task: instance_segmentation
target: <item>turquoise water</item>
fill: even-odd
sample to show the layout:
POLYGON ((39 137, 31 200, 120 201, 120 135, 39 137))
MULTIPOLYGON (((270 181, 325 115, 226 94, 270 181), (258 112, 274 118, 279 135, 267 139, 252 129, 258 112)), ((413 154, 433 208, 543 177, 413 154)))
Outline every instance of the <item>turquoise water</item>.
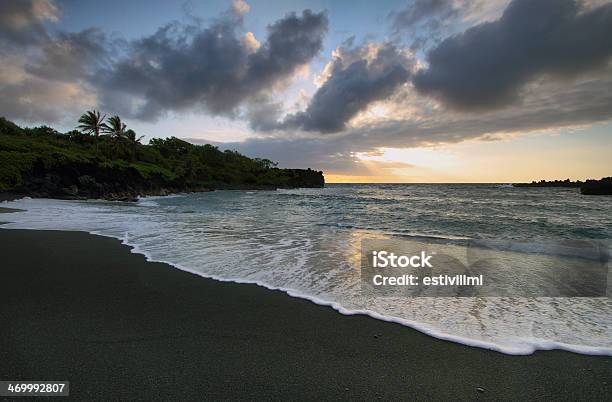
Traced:
MULTIPOLYGON (((245 191, 223 191, 141 199, 137 204, 99 201, 17 200, 3 205, 28 211, 10 215, 8 228, 28 228, 82 230, 120 238, 153 260, 165 261, 179 268, 217 279, 256 283, 272 288, 280 288, 295 296, 331 305, 344 314, 365 313, 380 319, 395 321, 438 337, 509 353, 529 353, 538 348, 562 348, 584 353, 612 354, 612 305, 609 298, 523 298, 519 297, 425 298, 369 297, 360 291, 360 243, 365 238, 401 238, 416 242, 434 242, 459 250, 467 242, 498 245, 500 261, 519 259, 537 269, 542 254, 562 271, 567 258, 585 258, 580 255, 559 255, 559 244, 586 244, 608 253, 612 237, 612 197, 581 196, 577 189, 547 189, 511 188, 494 185, 329 185, 325 188, 253 192, 245 191)), ((499 269, 513 270, 510 264, 499 269)))

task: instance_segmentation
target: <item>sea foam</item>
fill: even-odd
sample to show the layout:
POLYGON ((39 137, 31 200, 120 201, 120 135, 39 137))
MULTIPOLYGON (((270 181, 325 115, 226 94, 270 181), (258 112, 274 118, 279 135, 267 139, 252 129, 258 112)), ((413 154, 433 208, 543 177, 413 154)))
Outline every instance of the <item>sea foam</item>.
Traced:
MULTIPOLYGON (((511 354, 529 354, 540 349, 562 349, 579 353, 612 355, 612 304, 608 298, 364 298, 359 289, 360 241, 365 238, 392 236, 394 231, 423 233, 442 242, 459 242, 475 236, 469 225, 461 231, 436 227, 404 227, 401 220, 392 231, 391 216, 367 195, 367 200, 359 200, 360 188, 330 187, 323 190, 292 191, 297 200, 289 203, 283 192, 221 192, 192 194, 169 198, 159 197, 142 199, 137 203, 115 203, 103 201, 69 201, 34 199, 22 199, 2 204, 7 207, 27 210, 6 215, 6 228, 78 230, 116 238, 151 261, 163 262, 196 275, 221 281, 255 284, 330 307, 345 315, 360 314, 410 327, 437 338, 511 354), (371 212, 367 221, 355 212, 367 207, 371 212), (359 201, 350 202, 347 191, 359 201)), ((414 193, 412 198, 424 203, 433 196, 427 192, 450 192, 442 187, 414 193)), ((516 226, 508 229, 523 236, 520 242, 535 234, 542 241, 542 233, 530 233, 530 227, 516 226)), ((500 211, 494 210, 479 218, 475 213, 465 215, 464 220, 485 221, 500 211)), ((439 221, 454 221, 452 204, 439 214, 439 221)), ((577 199, 567 203, 570 211, 585 200, 577 199)), ((412 209, 428 210, 429 205, 413 205, 412 209)), ((509 202, 494 198, 489 200, 492 205, 509 202)), ((393 198, 393 194, 374 194, 380 198, 393 198)), ((402 188, 396 193, 405 194, 411 189, 402 188)), ((414 215, 404 221, 415 222, 414 215)), ((487 235, 494 238, 493 227, 487 235)))

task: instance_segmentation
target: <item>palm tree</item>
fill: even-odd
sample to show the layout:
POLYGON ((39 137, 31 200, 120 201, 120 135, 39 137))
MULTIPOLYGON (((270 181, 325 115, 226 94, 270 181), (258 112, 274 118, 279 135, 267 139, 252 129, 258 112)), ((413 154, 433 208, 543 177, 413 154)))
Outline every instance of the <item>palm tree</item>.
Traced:
POLYGON ((131 158, 135 158, 136 156, 137 149, 138 145, 141 145, 140 142, 144 136, 137 137, 136 133, 132 129, 128 129, 125 133, 125 134, 124 138, 130 143, 131 147, 131 158))
POLYGON ((103 131, 107 133, 112 137, 119 140, 125 137, 126 131, 126 125, 121 120, 119 116, 115 115, 107 119, 108 124, 104 124, 103 131))
POLYGON ((106 115, 100 117, 100 111, 92 110, 88 111, 79 118, 78 123, 81 123, 76 127, 87 134, 94 134, 95 139, 96 153, 97 155, 98 151, 98 138, 101 131, 105 128, 104 120, 106 115))
POLYGON ((136 137, 136 133, 132 129, 128 129, 125 133, 125 138, 131 143, 135 146, 138 144, 140 144, 140 142, 144 137, 145 136, 136 137))

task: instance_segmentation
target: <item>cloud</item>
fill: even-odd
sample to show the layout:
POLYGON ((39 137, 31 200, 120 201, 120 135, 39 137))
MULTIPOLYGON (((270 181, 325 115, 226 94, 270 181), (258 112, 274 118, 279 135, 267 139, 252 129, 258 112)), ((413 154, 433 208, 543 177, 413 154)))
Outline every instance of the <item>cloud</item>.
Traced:
POLYGON ((316 131, 324 133, 330 133, 344 130, 348 121, 366 108, 372 102, 389 97, 397 88, 408 80, 413 63, 411 54, 401 50, 391 43, 379 44, 370 43, 356 48, 351 39, 337 49, 333 59, 325 68, 326 78, 313 96, 305 111, 287 115, 280 127, 287 129, 297 128, 307 131, 316 131))
POLYGON ((54 80, 73 81, 87 78, 94 74, 96 69, 108 62, 110 56, 109 51, 111 46, 103 32, 96 28, 90 28, 76 33, 58 32, 53 39, 41 44, 39 57, 33 62, 26 63, 26 70, 37 77, 54 80))
POLYGON ((452 17, 458 13, 458 9, 452 1, 444 0, 415 0, 407 5, 402 11, 392 14, 393 20, 393 28, 397 30, 406 28, 410 28, 432 18, 440 19, 452 17))
POLYGON ((243 102, 269 91, 288 78, 300 66, 311 61, 323 47, 323 38, 327 30, 327 18, 325 13, 316 13, 306 10, 300 15, 292 13, 268 26, 267 38, 262 44, 250 33, 242 34, 242 15, 247 9, 244 2, 235 2, 231 12, 226 13, 209 26, 205 27, 173 23, 160 28, 156 33, 132 43, 125 57, 100 74, 103 78, 100 87, 105 104, 111 107, 120 102, 128 114, 144 120, 154 120, 167 111, 181 111, 202 108, 215 115, 232 116, 243 102))
POLYGON ((350 171, 355 169, 355 161, 350 152, 351 146, 344 138, 329 140, 325 138, 292 138, 271 137, 267 138, 254 138, 241 142, 220 144, 223 149, 233 149, 252 157, 259 157, 271 159, 278 162, 283 167, 306 168, 315 166, 317 170, 332 171, 344 170, 350 171))
POLYGON ((433 107, 429 101, 421 99, 409 88, 404 88, 393 96, 392 101, 398 109, 410 107, 417 109, 418 118, 398 116, 382 121, 348 129, 344 132, 331 135, 317 135, 313 133, 305 133, 295 136, 253 138, 242 142, 223 144, 224 148, 235 149, 248 155, 267 158, 277 161, 284 167, 315 167, 329 172, 358 174, 364 167, 355 155, 359 153, 371 153, 382 147, 393 148, 416 148, 458 143, 468 140, 497 140, 536 131, 554 131, 562 128, 586 126, 612 119, 612 66, 598 74, 581 80, 568 87, 562 83, 542 79, 526 85, 523 103, 498 110, 481 113, 454 112, 433 107))
POLYGON ((3 116, 24 121, 48 124, 62 120, 67 116, 95 103, 96 98, 94 90, 81 81, 48 79, 29 72, 27 66, 28 58, 18 55, 11 55, 2 53, 2 67, 0 71, 0 111, 3 116))
POLYGON ((440 41, 443 31, 447 30, 450 24, 460 16, 471 12, 475 4, 474 0, 416 0, 409 2, 401 11, 389 13, 389 18, 391 19, 392 31, 394 35, 400 35, 407 32, 410 42, 410 47, 412 50, 423 49, 440 41))
POLYGON ((92 63, 105 53, 105 37, 99 30, 91 29, 75 33, 58 32, 55 36, 47 33, 44 23, 57 21, 59 12, 54 3, 48 0, 0 1, 0 59, 2 63, 0 70, 0 111, 7 117, 24 121, 49 123, 58 121, 73 113, 96 102, 95 90, 87 83, 87 75, 91 73, 92 63))
POLYGON ((603 67, 612 54, 612 3, 587 10, 582 9, 574 0, 513 0, 506 9, 500 19, 475 26, 460 34, 447 38, 427 54, 428 67, 417 72, 413 79, 414 86, 422 94, 434 96, 450 107, 460 110, 483 110, 504 107, 520 100, 521 91, 527 83, 542 75, 560 79, 573 78, 582 73, 603 67))
MULTIPOLYGON (((52 122, 73 117, 87 107, 100 107, 123 116, 152 121, 168 112, 196 111, 248 120, 259 137, 242 142, 223 145, 251 155, 279 160, 282 166, 311 167, 338 172, 360 172, 363 168, 356 154, 388 147, 400 148, 439 145, 474 139, 495 139, 519 133, 604 122, 612 119, 612 65, 606 64, 610 56, 610 5, 593 4, 580 7, 570 0, 513 1, 505 12, 433 47, 423 68, 410 50, 396 42, 354 44, 350 39, 337 48, 317 79, 317 90, 295 107, 288 106, 274 94, 320 53, 328 23, 326 14, 308 11, 288 15, 268 26, 267 34, 257 37, 243 28, 242 17, 249 10, 246 2, 237 2, 209 24, 192 17, 189 23, 171 23, 136 41, 116 43, 94 27, 80 32, 45 31, 45 25, 58 19, 58 9, 49 1, 0 2, 0 52, 2 67, 0 71, 0 111, 8 117, 33 122, 52 122)), ((453 20, 457 2, 416 2, 411 12, 403 17, 404 23, 424 26, 432 19, 453 20)))
POLYGON ((249 122, 252 129, 256 131, 267 132, 275 130, 278 128, 278 121, 283 111, 283 104, 279 101, 275 101, 269 96, 265 94, 261 94, 249 100, 246 105, 245 109, 244 116, 249 122))
POLYGON ((249 51, 254 52, 260 48, 261 47, 261 43, 257 40, 252 32, 248 32, 244 35, 243 39, 243 43, 244 45, 249 51))
POLYGON ((246 1, 242 0, 235 0, 232 5, 232 8, 235 14, 240 15, 240 16, 245 14, 249 12, 250 10, 250 6, 246 1))
POLYGON ((35 122, 57 122, 61 116, 73 118, 75 109, 84 107, 82 101, 76 101, 75 93, 88 94, 80 99, 91 101, 86 107, 96 107, 127 116, 152 121, 169 111, 204 111, 213 115, 238 116, 241 105, 253 105, 255 100, 269 97, 269 93, 290 78, 296 69, 311 61, 321 49, 328 22, 326 14, 306 10, 300 14, 291 13, 269 25, 266 40, 261 42, 250 32, 243 32, 242 17, 251 8, 244 0, 236 0, 229 9, 206 26, 198 18, 190 18, 191 23, 171 23, 160 28, 153 34, 134 41, 111 40, 99 29, 91 28, 78 32, 48 31, 43 23, 58 21, 58 9, 51 0, 0 2, 0 54, 4 73, 0 75, 0 87, 4 95, 11 93, 12 98, 1 100, 6 105, 2 111, 7 117, 35 122), (58 92, 58 102, 48 103, 48 95, 54 89, 58 92), (74 105, 64 104, 69 98, 74 105))
POLYGON ((21 46, 38 42, 47 38, 47 33, 43 25, 44 21, 57 21, 58 17, 58 9, 52 1, 48 0, 21 0, 19 1, 4 1, 0 2, 0 43, 8 44, 16 46, 21 46))
MULTIPOLYGON (((581 9, 573 0, 514 0, 498 20, 477 25, 460 34, 448 38, 432 49, 427 56, 428 65, 413 74, 415 59, 411 52, 391 43, 370 43, 356 48, 351 39, 340 46, 317 80, 319 87, 304 111, 288 114, 279 125, 282 130, 295 129, 324 133, 336 133, 346 130, 350 121, 377 101, 388 101, 399 88, 406 87, 417 90, 420 95, 439 100, 447 107, 461 111, 473 111, 502 109, 523 100, 525 86, 543 76, 554 81, 563 78, 568 86, 572 85, 566 77, 576 78, 603 66, 612 54, 612 4, 581 9)), ((394 17, 394 26, 410 27, 428 24, 433 20, 444 20, 459 14, 456 3, 445 1, 423 1, 417 0, 394 17)), ((472 2, 464 2, 463 7, 468 10, 472 2)))

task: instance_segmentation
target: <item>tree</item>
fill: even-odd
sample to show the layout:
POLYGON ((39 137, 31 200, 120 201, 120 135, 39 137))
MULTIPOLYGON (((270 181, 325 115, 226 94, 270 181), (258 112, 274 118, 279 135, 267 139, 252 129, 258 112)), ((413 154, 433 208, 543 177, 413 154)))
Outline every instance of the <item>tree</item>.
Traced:
POLYGON ((269 169, 274 168, 278 166, 278 163, 270 160, 268 159, 254 158, 254 161, 259 164, 265 169, 269 169))
POLYGON ((113 138, 117 140, 120 140, 124 138, 126 134, 126 125, 121 120, 119 116, 115 115, 107 119, 107 124, 103 124, 102 128, 104 132, 108 134, 113 138))
POLYGON ((140 144, 140 142, 144 136, 137 137, 136 133, 132 129, 128 129, 125 133, 124 138, 127 140, 131 147, 131 158, 135 158, 136 157, 137 147, 142 144, 140 144))
POLYGON ((92 111, 88 111, 79 118, 78 123, 81 123, 76 127, 89 135, 93 134, 95 138, 96 155, 98 152, 98 138, 101 132, 105 127, 104 120, 106 115, 101 117, 100 112, 95 110, 90 110, 92 111))
POLYGON ((135 132, 131 129, 128 129, 125 133, 125 138, 131 143, 135 146, 138 144, 140 144, 140 141, 145 137, 143 136, 137 137, 135 132))

